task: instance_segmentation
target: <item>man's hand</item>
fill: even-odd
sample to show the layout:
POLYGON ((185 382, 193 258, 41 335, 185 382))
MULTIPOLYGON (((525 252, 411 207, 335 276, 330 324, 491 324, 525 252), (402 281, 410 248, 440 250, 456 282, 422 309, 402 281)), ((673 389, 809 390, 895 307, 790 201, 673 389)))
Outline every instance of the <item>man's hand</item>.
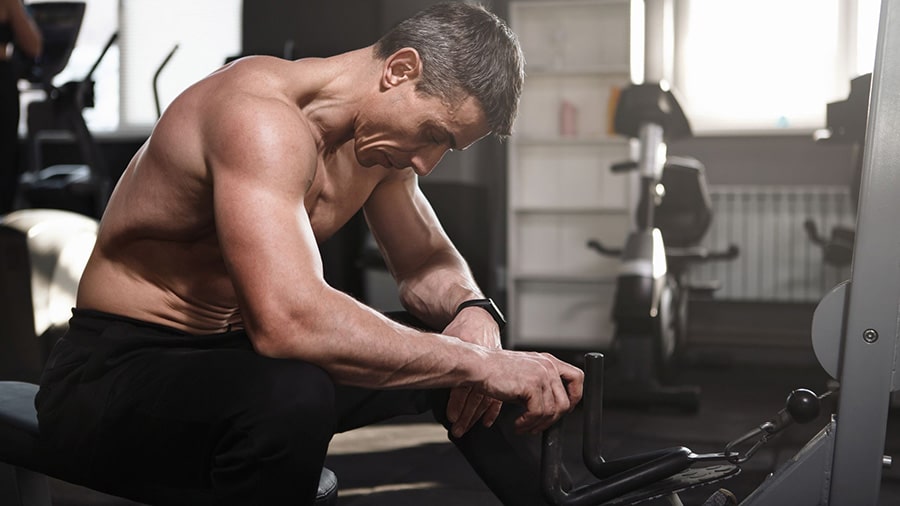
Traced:
POLYGON ((515 420, 515 429, 520 433, 537 434, 545 430, 567 413, 573 410, 582 397, 584 376, 582 370, 562 361, 547 353, 523 352, 500 350, 492 350, 485 362, 485 369, 478 375, 484 378, 476 385, 475 390, 482 390, 485 395, 505 401, 517 402, 525 406, 525 412, 515 420))
MULTIPOLYGON (((452 423, 451 434, 455 437, 460 437, 473 427, 476 422, 480 420, 485 427, 491 427, 499 415, 502 405, 501 401, 487 396, 469 387, 456 387, 451 390, 447 410, 448 420, 452 423)), ((441 333, 456 337, 464 341, 482 346, 489 349, 501 349, 499 330, 496 323, 490 315, 482 309, 477 307, 470 307, 462 310, 441 333)))

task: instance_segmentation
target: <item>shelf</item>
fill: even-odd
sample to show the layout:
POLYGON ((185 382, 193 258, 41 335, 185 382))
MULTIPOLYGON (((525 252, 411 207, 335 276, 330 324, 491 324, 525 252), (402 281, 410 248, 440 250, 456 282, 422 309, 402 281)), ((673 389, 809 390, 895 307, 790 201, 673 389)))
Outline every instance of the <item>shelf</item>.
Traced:
POLYGON ((631 226, 635 175, 612 174, 610 167, 633 156, 631 141, 611 131, 620 90, 630 84, 633 44, 642 41, 643 18, 633 8, 638 0, 548 0, 510 2, 510 22, 519 37, 527 63, 515 134, 507 144, 508 163, 507 226, 507 277, 510 344, 538 349, 558 346, 592 350, 608 345, 615 330, 610 317, 621 259, 602 256, 586 246, 592 237, 613 245, 624 241, 631 226))
POLYGON ((603 285, 615 283, 615 277, 606 274, 566 273, 517 273, 512 275, 512 280, 517 283, 542 283, 565 284, 603 284, 603 285))
POLYGON ((579 68, 575 67, 557 66, 550 64, 546 65, 536 65, 526 66, 526 78, 544 78, 567 77, 591 77, 608 78, 622 84, 627 84, 630 80, 630 72, 629 65, 625 64, 614 64, 592 67, 585 67, 579 68))
POLYGON ((610 317, 615 284, 604 282, 561 282, 554 278, 547 281, 541 280, 530 283, 515 283, 518 295, 511 307, 511 325, 515 332, 513 346, 555 346, 565 343, 578 347, 585 345, 594 348, 608 342, 614 334, 614 327, 610 317))
POLYGON ((629 158, 629 145, 627 141, 610 138, 602 143, 534 144, 510 145, 510 206, 519 209, 556 212, 592 210, 596 209, 623 210, 630 208, 630 198, 633 176, 625 174, 614 174, 610 169, 612 165, 629 158))
POLYGON ((623 207, 619 207, 607 206, 603 207, 597 206, 580 206, 576 207, 572 206, 527 206, 512 204, 510 207, 514 213, 524 215, 533 214, 565 215, 569 214, 584 215, 582 214, 596 215, 629 216, 629 210, 623 207))
POLYGON ((513 2, 510 7, 511 23, 519 37, 530 71, 535 68, 553 69, 558 68, 615 69, 627 74, 630 68, 631 26, 631 2, 626 0, 598 2, 553 2, 545 4, 535 4, 527 2, 513 2))
POLYGON ((580 74, 563 76, 558 75, 551 78, 526 78, 520 103, 519 119, 517 123, 517 137, 527 139, 593 140, 616 137, 610 134, 615 104, 621 87, 627 84, 627 79, 611 79, 580 74), (563 117, 565 117, 565 126, 568 135, 563 135, 563 117))
POLYGON ((628 146, 628 139, 612 135, 608 137, 596 137, 592 138, 578 137, 514 137, 511 141, 511 143, 523 146, 624 146, 628 146))

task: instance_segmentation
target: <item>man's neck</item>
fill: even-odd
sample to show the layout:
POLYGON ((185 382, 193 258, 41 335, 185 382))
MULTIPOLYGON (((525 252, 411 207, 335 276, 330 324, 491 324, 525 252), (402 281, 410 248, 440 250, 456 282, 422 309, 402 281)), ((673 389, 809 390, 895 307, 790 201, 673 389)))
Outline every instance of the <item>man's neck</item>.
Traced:
POLYGON ((296 62, 303 74, 303 85, 296 100, 315 133, 320 152, 333 152, 348 141, 352 140, 358 113, 365 106, 370 94, 377 91, 377 76, 380 66, 374 57, 371 48, 364 48, 328 58, 303 60, 296 62))

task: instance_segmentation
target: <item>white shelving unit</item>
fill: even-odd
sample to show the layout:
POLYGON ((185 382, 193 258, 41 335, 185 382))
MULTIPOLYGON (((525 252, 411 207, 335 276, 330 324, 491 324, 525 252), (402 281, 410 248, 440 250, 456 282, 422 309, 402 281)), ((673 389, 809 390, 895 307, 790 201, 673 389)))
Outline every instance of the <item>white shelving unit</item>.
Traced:
POLYGON ((519 37, 526 59, 526 78, 516 130, 508 145, 508 257, 509 345, 514 348, 569 348, 602 349, 608 346, 613 332, 610 316, 617 262, 587 249, 586 242, 593 237, 613 246, 623 243, 628 229, 633 198, 631 176, 611 174, 610 165, 629 158, 629 141, 610 132, 617 91, 631 82, 633 41, 640 37, 631 26, 643 26, 642 13, 628 0, 588 0, 522 1, 510 4, 510 23, 519 37))

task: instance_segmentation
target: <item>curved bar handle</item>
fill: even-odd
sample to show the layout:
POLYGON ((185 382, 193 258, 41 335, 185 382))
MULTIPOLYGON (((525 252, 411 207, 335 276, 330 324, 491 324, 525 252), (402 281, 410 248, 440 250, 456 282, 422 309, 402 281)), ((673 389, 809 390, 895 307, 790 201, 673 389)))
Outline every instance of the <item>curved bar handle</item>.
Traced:
POLYGON ((687 468, 692 464, 692 451, 683 447, 670 448, 622 458, 607 462, 602 457, 600 436, 602 417, 603 371, 604 356, 599 353, 587 353, 585 357, 585 378, 583 460, 590 471, 597 477, 597 481, 572 490, 564 490, 561 484, 561 476, 564 468, 563 457, 562 427, 564 418, 543 433, 543 449, 541 461, 542 489, 547 500, 558 506, 585 506, 598 504, 666 478, 687 468))
POLYGON ((572 490, 563 489, 560 479, 563 467, 562 456, 561 421, 555 424, 543 434, 543 451, 541 460, 542 472, 542 489, 547 500, 557 506, 588 506, 597 505, 670 476, 690 466, 692 453, 686 448, 670 449, 665 455, 622 472, 572 490))

